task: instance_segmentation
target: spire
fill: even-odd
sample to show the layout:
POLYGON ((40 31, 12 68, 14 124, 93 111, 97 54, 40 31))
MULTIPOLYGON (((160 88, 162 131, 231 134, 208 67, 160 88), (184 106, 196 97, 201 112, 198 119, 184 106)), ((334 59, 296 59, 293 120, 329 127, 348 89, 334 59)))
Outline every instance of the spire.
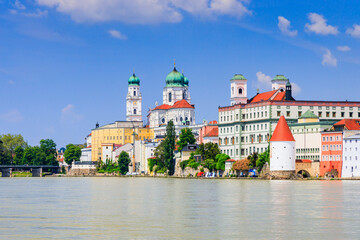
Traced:
POLYGON ((295 140, 287 123, 284 116, 281 116, 278 122, 274 132, 270 140, 270 142, 275 141, 295 141, 295 140))
POLYGON ((174 71, 178 71, 176 69, 176 60, 174 58, 174 71))

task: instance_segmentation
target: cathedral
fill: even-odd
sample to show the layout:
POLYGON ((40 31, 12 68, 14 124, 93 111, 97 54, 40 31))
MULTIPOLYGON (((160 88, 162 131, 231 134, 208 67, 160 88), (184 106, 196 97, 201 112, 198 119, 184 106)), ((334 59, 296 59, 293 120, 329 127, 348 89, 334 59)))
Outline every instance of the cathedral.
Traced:
MULTIPOLYGON (((174 123, 176 133, 179 134, 182 128, 191 127, 196 133, 200 126, 195 125, 195 108, 194 104, 191 104, 191 97, 189 89, 189 80, 185 77, 183 73, 178 72, 174 63, 174 69, 167 75, 165 83, 166 84, 163 90, 162 100, 162 104, 155 103, 155 107, 150 109, 147 116, 147 126, 154 130, 155 137, 161 137, 165 135, 167 124, 171 119, 174 123)), ((128 79, 128 87, 126 117, 127 121, 135 122, 142 121, 142 99, 140 89, 140 79, 134 74, 128 79)))

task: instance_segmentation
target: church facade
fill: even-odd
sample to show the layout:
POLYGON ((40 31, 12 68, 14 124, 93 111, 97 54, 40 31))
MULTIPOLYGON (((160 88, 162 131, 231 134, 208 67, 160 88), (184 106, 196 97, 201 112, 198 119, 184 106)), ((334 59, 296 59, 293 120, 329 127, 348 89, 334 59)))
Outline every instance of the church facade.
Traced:
POLYGON ((148 123, 150 128, 154 129, 154 134, 159 137, 164 136, 166 132, 166 127, 169 121, 173 121, 177 135, 184 128, 188 127, 192 128, 196 132, 201 126, 196 126, 195 121, 195 105, 191 103, 191 98, 189 88, 189 80, 185 77, 183 73, 178 72, 174 65, 174 69, 167 75, 166 80, 166 84, 163 90, 163 98, 161 106, 157 104, 154 108, 150 109, 148 113, 148 123))

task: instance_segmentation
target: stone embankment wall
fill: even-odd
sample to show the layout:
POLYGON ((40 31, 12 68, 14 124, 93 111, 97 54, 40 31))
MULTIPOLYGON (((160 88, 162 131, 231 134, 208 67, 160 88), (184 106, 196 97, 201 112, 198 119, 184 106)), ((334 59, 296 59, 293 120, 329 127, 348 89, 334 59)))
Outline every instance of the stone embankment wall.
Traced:
POLYGON ((67 175, 72 176, 95 176, 96 174, 96 169, 82 169, 76 168, 78 169, 70 169, 67 174, 67 175))

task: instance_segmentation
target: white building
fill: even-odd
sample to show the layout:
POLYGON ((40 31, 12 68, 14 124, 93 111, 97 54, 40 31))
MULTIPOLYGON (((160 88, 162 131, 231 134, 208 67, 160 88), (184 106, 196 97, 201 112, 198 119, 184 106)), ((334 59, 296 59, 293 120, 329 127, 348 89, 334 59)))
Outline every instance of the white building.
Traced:
MULTIPOLYGON (((332 124, 344 118, 349 118, 351 119, 360 118, 360 102, 338 101, 302 101, 294 100, 290 82, 282 75, 278 75, 272 81, 274 90, 257 94, 253 97, 248 99, 246 103, 242 103, 237 96, 231 95, 230 105, 218 109, 219 142, 219 146, 222 153, 229 155, 232 159, 239 160, 244 158, 253 153, 262 153, 266 151, 268 147, 270 138, 280 117, 285 116, 289 124, 297 123, 300 116, 309 110, 318 116, 320 123, 325 122, 332 124)), ((233 86, 235 92, 239 93, 239 87, 237 89, 235 86, 241 86, 244 94, 242 100, 246 99, 247 87, 245 78, 241 74, 236 74, 230 81, 230 92, 233 86)), ((311 148, 308 145, 301 148, 311 148)), ((319 155, 317 151, 316 158, 319 155)))
POLYGON ((86 148, 81 149, 81 153, 80 160, 82 162, 92 161, 92 138, 91 133, 85 138, 86 142, 86 148))
POLYGON ((148 119, 149 127, 154 129, 155 138, 157 136, 165 135, 167 122, 168 123, 171 119, 174 123, 175 129, 178 135, 182 129, 188 127, 192 128, 196 132, 202 126, 195 126, 195 106, 191 104, 191 100, 189 88, 189 82, 187 78, 174 67, 173 71, 168 74, 166 78, 166 85, 163 90, 163 105, 157 105, 156 103, 156 107, 150 110, 148 114, 148 119))
POLYGON ((270 140, 270 172, 277 171, 291 171, 295 172, 295 140, 287 123, 284 116, 281 116, 278 122, 273 135, 270 140))
POLYGON ((343 158, 342 175, 340 175, 344 178, 353 177, 360 177, 360 134, 356 134, 351 136, 343 138, 343 158))
POLYGON ((126 111, 126 120, 129 121, 142 121, 142 98, 140 90, 140 79, 133 72, 133 75, 129 78, 128 83, 128 92, 126 100, 127 100, 126 111))

